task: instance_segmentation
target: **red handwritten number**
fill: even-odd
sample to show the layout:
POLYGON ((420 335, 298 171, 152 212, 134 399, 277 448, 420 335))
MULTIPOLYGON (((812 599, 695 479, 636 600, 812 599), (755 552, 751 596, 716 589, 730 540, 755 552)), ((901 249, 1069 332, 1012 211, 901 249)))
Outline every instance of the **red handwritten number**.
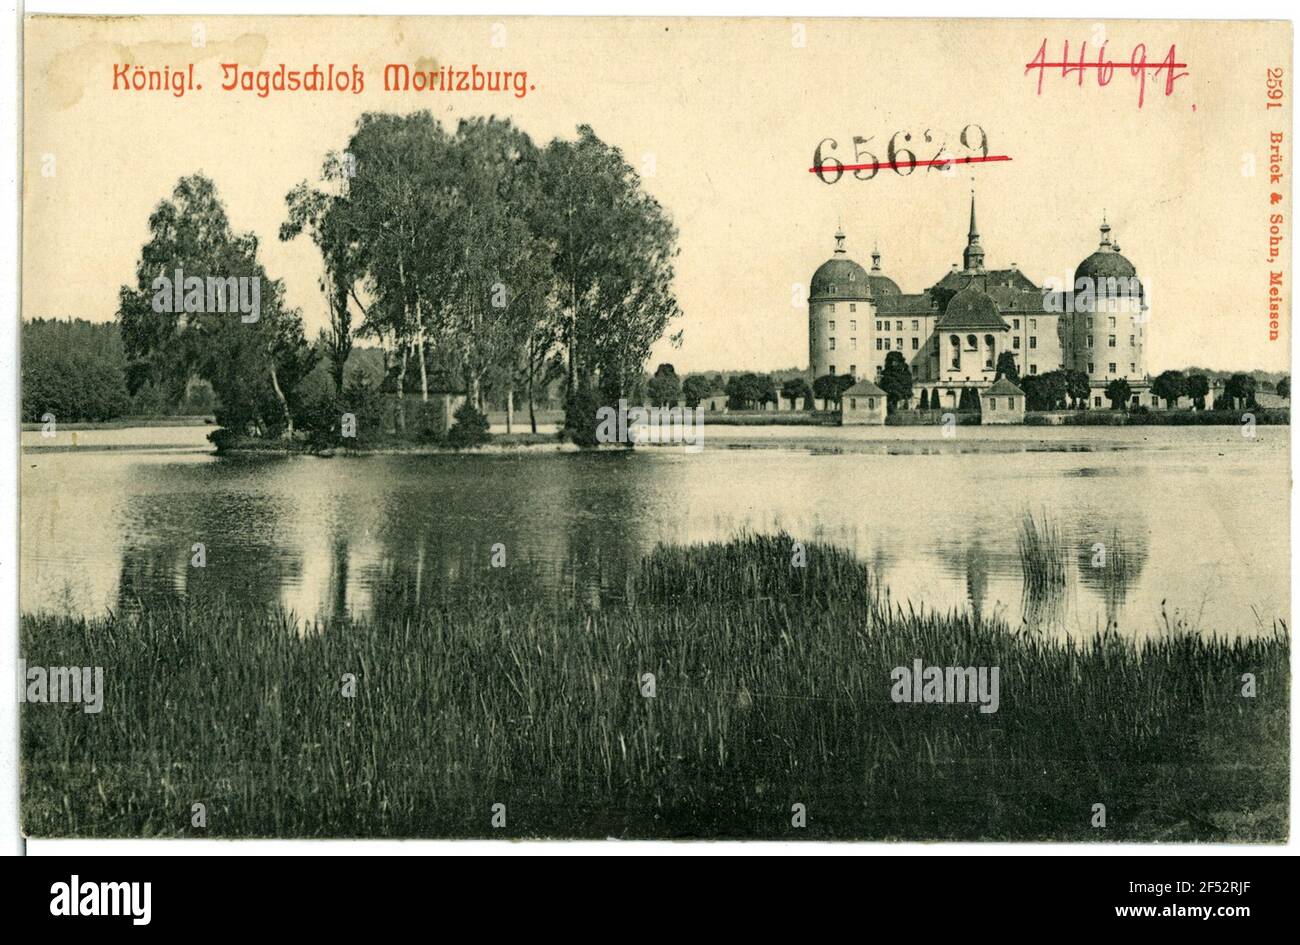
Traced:
POLYGON ((1103 42, 1102 46, 1098 53, 1097 68, 1097 79, 1099 87, 1104 87, 1109 84, 1112 79, 1114 70, 1114 65, 1113 61, 1105 59, 1105 51, 1108 40, 1103 42))
POLYGON ((1174 89, 1174 85, 1177 79, 1187 76, 1188 72, 1175 73, 1175 69, 1183 64, 1177 63, 1176 50, 1175 44, 1171 44, 1169 51, 1166 58, 1163 63, 1166 69, 1166 77, 1165 96, 1168 97, 1172 95, 1174 89))
POLYGON ((1045 37, 1037 53, 1032 61, 1026 64, 1025 71, 1027 75, 1032 69, 1037 68, 1038 72, 1037 94, 1041 96, 1042 92, 1044 72, 1046 67, 1046 56, 1047 40, 1045 37))
POLYGON ((1065 48, 1062 59, 1062 78, 1066 78, 1070 72, 1076 72, 1078 76, 1077 86, 1082 87, 1086 68, 1085 60, 1087 47, 1086 40, 1082 44, 1076 65, 1069 64, 1069 40, 1065 44, 1065 48))
POLYGON ((1142 108, 1144 103, 1147 65, 1146 52, 1146 47, 1145 43, 1139 43, 1133 51, 1130 63, 1130 74, 1139 78, 1139 87, 1138 108, 1142 108))
MULTIPOLYGON (((1077 74, 1077 84, 1082 87, 1086 70, 1096 68, 1098 85, 1102 88, 1111 82, 1116 63, 1106 57, 1106 42, 1098 51, 1095 63, 1087 61, 1087 41, 1083 42, 1075 60, 1070 59, 1070 40, 1064 40, 1060 62, 1049 62, 1046 54, 1047 42, 1044 38, 1034 58, 1025 65, 1025 74, 1038 70, 1037 93, 1041 97, 1045 70, 1059 68, 1062 80, 1068 78, 1072 72, 1077 74)), ((1157 77, 1164 71, 1164 93, 1166 97, 1172 96, 1177 80, 1189 75, 1189 71, 1177 71, 1186 68, 1187 64, 1177 61, 1176 45, 1172 44, 1163 60, 1157 63, 1149 63, 1146 44, 1140 43, 1133 48, 1128 65, 1129 74, 1139 82, 1138 108, 1144 105, 1148 70, 1154 71, 1157 77)))

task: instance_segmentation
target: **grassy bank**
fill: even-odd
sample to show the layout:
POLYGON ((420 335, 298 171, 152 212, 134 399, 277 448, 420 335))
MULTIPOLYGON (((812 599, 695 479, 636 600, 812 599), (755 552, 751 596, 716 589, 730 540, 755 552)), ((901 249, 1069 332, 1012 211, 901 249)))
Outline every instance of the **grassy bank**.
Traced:
MULTIPOLYGON (((465 452, 440 443, 400 438, 395 436, 373 437, 359 447, 322 447, 314 445, 299 437, 291 440, 230 435, 227 431, 215 438, 210 437, 219 454, 304 454, 324 456, 363 454, 398 454, 429 455, 465 452)), ((559 441, 554 433, 519 432, 510 434, 493 434, 486 444, 473 448, 478 451, 513 450, 528 448, 577 448, 559 441)))
MULTIPOLYGON (((56 428, 60 431, 108 430, 157 427, 181 427, 210 425, 216 422, 211 414, 187 416, 146 416, 126 417, 112 421, 58 423, 56 428)), ((22 431, 40 431, 45 428, 45 424, 38 422, 26 422, 21 425, 22 431)))
POLYGON ((885 609, 861 564, 840 550, 810 544, 805 568, 791 568, 791 538, 779 535, 651 552, 615 603, 598 608, 574 595, 543 593, 526 565, 485 571, 439 590, 435 603, 416 611, 397 594, 374 621, 310 625, 226 601, 92 620, 24 615, 21 648, 28 665, 104 666, 104 711, 94 716, 73 705, 26 705, 22 732, 24 828, 33 835, 284 836, 673 836, 845 838, 1276 841, 1287 836, 1288 637, 1232 641, 1152 634, 1135 641, 1110 636, 1073 646, 970 618, 885 609), (920 658, 928 665, 998 666, 1001 678, 999 711, 982 715, 974 705, 902 704, 890 700, 891 670, 920 658), (207 827, 191 828, 192 803, 207 805, 207 827), (1256 674, 1257 697, 1240 696, 1242 673, 1256 674), (807 827, 791 827, 791 805, 806 805, 807 827), (492 805, 506 804, 506 826, 491 828, 492 805), (1106 805, 1106 828, 1091 826, 1095 803, 1106 805), (355 698, 341 695, 344 674, 356 674, 355 698), (646 672, 655 676, 655 697, 643 695, 646 672))

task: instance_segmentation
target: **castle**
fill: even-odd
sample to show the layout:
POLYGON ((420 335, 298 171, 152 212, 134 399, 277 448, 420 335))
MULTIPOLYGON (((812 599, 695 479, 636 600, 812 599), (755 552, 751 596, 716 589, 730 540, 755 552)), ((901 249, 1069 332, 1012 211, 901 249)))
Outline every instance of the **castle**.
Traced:
POLYGON ((878 380, 890 352, 903 352, 914 381, 911 405, 957 410, 965 387, 980 395, 994 384, 999 356, 1010 351, 1021 377, 1065 369, 1086 374, 1090 387, 1088 407, 1111 406, 1104 390, 1111 381, 1124 378, 1130 386, 1131 405, 1155 406, 1143 358, 1149 307, 1135 269, 1111 237, 1111 228, 1102 218, 1100 246, 1076 267, 1074 285, 1060 291, 1036 285, 1013 262, 1009 269, 987 269, 976 221, 975 198, 972 192, 968 236, 961 263, 920 294, 905 293, 882 271, 880 252, 873 252, 869 272, 847 255, 843 230, 837 231, 834 255, 818 268, 812 278, 809 299, 809 349, 812 377, 842 373, 867 382, 878 380))

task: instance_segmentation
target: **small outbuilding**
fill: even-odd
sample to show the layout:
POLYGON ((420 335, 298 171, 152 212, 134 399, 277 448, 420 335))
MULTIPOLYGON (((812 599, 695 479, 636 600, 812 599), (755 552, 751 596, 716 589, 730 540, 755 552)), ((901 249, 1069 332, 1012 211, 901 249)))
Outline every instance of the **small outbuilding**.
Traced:
POLYGON ((1004 376, 995 381, 990 387, 980 392, 979 398, 982 424, 1016 424, 1024 422, 1025 406, 1025 392, 1004 376))
POLYGON ((840 425, 884 425, 887 411, 887 395, 880 387, 865 379, 858 382, 843 393, 840 404, 840 425))

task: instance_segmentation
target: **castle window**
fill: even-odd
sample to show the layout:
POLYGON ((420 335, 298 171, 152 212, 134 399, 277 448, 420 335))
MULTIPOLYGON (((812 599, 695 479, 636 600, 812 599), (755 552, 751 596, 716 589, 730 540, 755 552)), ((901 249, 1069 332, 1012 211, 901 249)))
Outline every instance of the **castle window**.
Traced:
POLYGON ((884 342, 884 350, 889 352, 890 348, 890 339, 885 337, 884 342))
POLYGON ((837 287, 833 285, 830 288, 830 294, 837 294, 837 287))
POLYGON ((851 410, 855 410, 857 406, 855 397, 851 397, 849 400, 849 405, 851 410))
POLYGON ((1112 348, 1116 347, 1116 335, 1108 335, 1108 347, 1112 348))
POLYGON ((868 397, 868 409, 874 410, 876 405, 874 397, 868 397))
POLYGON ((829 349, 833 351, 836 350, 836 340, 833 336, 829 340, 829 349))
POLYGON ((878 337, 876 340, 876 346, 877 350, 882 350, 883 346, 882 339, 878 337))
POLYGON ((1086 328, 1090 330, 1093 328, 1093 320, 1091 316, 1087 316, 1086 321, 1086 328))
POLYGON ((1037 365, 1032 363, 1029 367, 1029 373, 1032 375, 1036 375, 1038 371, 1037 365))
POLYGON ((834 313, 836 309, 835 303, 830 303, 828 307, 828 313, 834 313))
POLYGON ((1112 316, 1108 318, 1108 327, 1112 329, 1116 327, 1116 317, 1112 316))
POLYGON ((952 352, 950 364, 952 369, 960 369, 961 356, 960 340, 957 335, 950 335, 950 341, 952 352))
POLYGON ((919 350, 919 338, 912 336, 912 350, 915 351, 919 350))
POLYGON ((856 337, 851 337, 850 341, 851 349, 856 350, 857 346, 857 341, 856 337))
POLYGON ((1094 406, 1099 408, 1102 404, 1101 403, 1101 397, 1097 395, 1094 399, 1094 406))
POLYGON ((854 377, 857 375, 856 364, 850 364, 850 375, 854 377))
POLYGON ((1129 343, 1131 347, 1135 345, 1135 336, 1130 334, 1130 338, 1129 343))
POLYGON ((1135 363, 1130 363, 1130 373, 1136 373, 1136 367, 1135 363))
POLYGON ((1029 336, 1029 349, 1036 349, 1036 336, 1029 336))
POLYGON ((997 399, 998 398, 994 397, 989 399, 990 410, 997 410, 997 399))
POLYGON ((857 331, 857 324, 856 320, 850 320, 850 327, 852 331, 857 331))
POLYGON ((1008 397, 1008 410, 1015 410, 1015 397, 1008 397))
POLYGON ((912 322, 912 331, 919 331, 919 320, 914 319, 912 322))
POLYGON ((1086 338, 1086 347, 1091 348, 1093 347, 1093 336, 1089 335, 1086 338))
POLYGON ((1021 346, 1020 343, 1021 340, 1019 336, 1015 336, 1012 340, 1014 349, 1019 350, 1021 346))
POLYGON ((896 346, 897 350, 901 351, 904 349, 904 345, 903 338, 896 338, 896 346))
POLYGON ((896 330, 901 331, 903 328, 903 323, 900 319, 896 323, 896 330))
POLYGON ((856 303, 850 303, 850 312, 856 312, 856 303))
POLYGON ((1013 319, 1013 328, 1017 330, 1020 328, 1020 319, 1013 319))
POLYGON ((835 364, 829 364, 828 367, 828 373, 833 376, 836 374, 835 364))
POLYGON ((1116 363, 1112 362, 1108 364, 1108 371, 1111 375, 1117 373, 1117 367, 1116 363))
POLYGON ((1094 362, 1087 362, 1087 373, 1091 374, 1094 373, 1094 362))
POLYGON ((1029 325, 1030 329, 1036 329, 1036 319, 1029 319, 1029 325))
POLYGON ((976 336, 972 334, 967 336, 967 345, 968 349, 973 350, 977 349, 978 343, 976 336))

